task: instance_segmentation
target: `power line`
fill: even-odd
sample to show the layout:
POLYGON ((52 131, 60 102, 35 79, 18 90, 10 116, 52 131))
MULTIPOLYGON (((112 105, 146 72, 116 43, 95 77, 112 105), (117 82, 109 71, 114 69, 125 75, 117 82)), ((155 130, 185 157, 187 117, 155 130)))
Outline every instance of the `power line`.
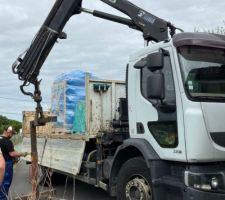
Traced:
MULTIPOLYGON (((19 101, 26 102, 30 102, 30 103, 34 101, 30 100, 23 99, 8 97, 0 96, 0 99, 9 100, 19 101)), ((50 101, 42 101, 42 103, 50 103, 50 101)))
POLYGON ((10 112, 4 112, 0 111, 0 114, 5 114, 18 115, 22 115, 22 113, 18 113, 10 112))

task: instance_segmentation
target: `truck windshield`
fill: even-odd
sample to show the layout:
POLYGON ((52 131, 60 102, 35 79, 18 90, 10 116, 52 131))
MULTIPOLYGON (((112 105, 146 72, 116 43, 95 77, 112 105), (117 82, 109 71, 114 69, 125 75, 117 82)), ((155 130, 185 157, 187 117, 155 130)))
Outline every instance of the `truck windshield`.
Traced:
POLYGON ((205 47, 187 46, 183 46, 178 49, 181 68, 183 80, 186 92, 187 92, 188 96, 194 99, 198 100, 217 101, 225 101, 225 49, 221 49, 205 47))

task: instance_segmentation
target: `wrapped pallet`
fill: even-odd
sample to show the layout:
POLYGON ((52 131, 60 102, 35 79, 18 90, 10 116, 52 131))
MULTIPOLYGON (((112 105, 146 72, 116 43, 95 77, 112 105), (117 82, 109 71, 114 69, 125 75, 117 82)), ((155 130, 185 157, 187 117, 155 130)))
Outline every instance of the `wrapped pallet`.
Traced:
MULTIPOLYGON (((72 71, 72 72, 58 76, 52 87, 51 106, 51 111, 50 116, 57 116, 57 122, 46 123, 46 126, 38 127, 41 131, 41 135, 50 135, 55 138, 72 138, 77 139, 81 138, 88 140, 91 138, 96 137, 97 133, 102 132, 108 132, 113 131, 112 122, 119 119, 124 120, 120 117, 119 110, 120 103, 122 103, 121 99, 125 99, 125 85, 123 81, 107 80, 101 80, 88 73, 80 71, 72 71)), ((34 113, 30 113, 24 112, 24 117, 23 130, 29 130, 29 123, 31 114, 34 116, 34 113)))
POLYGON ((93 77, 88 73, 81 71, 73 71, 71 72, 62 74, 57 77, 52 87, 51 108, 52 114, 57 116, 57 122, 54 124, 55 128, 61 128, 65 132, 76 132, 83 133, 86 131, 85 112, 85 77, 88 76, 93 77))

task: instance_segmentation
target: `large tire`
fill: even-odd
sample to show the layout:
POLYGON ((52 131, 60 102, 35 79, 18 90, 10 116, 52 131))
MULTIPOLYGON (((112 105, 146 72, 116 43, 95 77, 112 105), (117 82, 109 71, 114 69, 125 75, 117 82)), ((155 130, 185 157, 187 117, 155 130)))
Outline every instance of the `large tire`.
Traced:
POLYGON ((123 166, 121 168, 118 175, 117 184, 117 200, 153 200, 152 190, 151 185, 150 171, 147 167, 146 163, 142 157, 135 157, 125 162, 123 166))

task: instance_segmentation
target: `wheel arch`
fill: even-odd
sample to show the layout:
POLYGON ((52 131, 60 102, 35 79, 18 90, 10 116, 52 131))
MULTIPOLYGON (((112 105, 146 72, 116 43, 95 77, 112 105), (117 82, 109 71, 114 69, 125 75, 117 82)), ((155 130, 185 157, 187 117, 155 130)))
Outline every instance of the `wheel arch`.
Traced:
POLYGON ((125 162, 132 158, 140 156, 144 159, 148 168, 150 168, 150 161, 154 160, 158 160, 160 159, 158 155, 150 144, 144 139, 128 139, 123 142, 123 144, 119 146, 114 156, 109 178, 110 192, 112 196, 115 196, 116 192, 116 186, 117 176, 121 168, 125 162))

